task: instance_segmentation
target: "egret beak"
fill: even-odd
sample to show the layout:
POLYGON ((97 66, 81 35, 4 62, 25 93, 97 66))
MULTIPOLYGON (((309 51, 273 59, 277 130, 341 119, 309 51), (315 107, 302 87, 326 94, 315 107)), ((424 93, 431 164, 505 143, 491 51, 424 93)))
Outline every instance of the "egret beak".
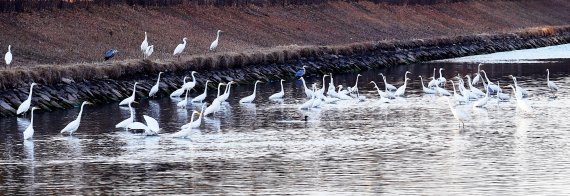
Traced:
POLYGON ((87 101, 84 103, 92 105, 94 103, 92 103, 88 101, 87 101))

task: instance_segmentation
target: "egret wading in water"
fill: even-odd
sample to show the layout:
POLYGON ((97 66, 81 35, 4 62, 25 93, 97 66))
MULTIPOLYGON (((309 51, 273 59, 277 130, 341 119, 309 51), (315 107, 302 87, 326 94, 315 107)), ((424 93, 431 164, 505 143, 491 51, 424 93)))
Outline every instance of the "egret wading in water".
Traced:
MULTIPOLYGON (((171 135, 171 137, 180 138, 188 138, 188 137, 190 134, 192 128, 191 126, 187 127, 189 128, 183 129, 171 135)), ((192 124, 194 121, 194 117, 196 114, 200 114, 200 113, 194 110, 192 114, 191 115, 191 122, 188 124, 192 124)))
POLYGON ((396 87, 388 83, 387 82, 386 78, 383 74, 383 73, 378 74, 381 75, 383 79, 385 86, 386 90, 392 91, 396 91, 397 89, 396 87))
POLYGON ((558 91, 559 88, 558 87, 554 82, 549 80, 549 69, 546 69, 547 73, 547 85, 550 90, 553 94, 558 91))
POLYGON ((10 65, 12 61, 13 56, 11 52, 11 45, 9 45, 8 48, 8 50, 6 54, 5 55, 5 61, 6 65, 5 67, 11 66, 10 65))
POLYGON ((131 103, 128 104, 130 115, 130 117, 122 121, 117 124, 116 124, 115 128, 123 128, 127 129, 130 124, 134 122, 134 111, 131 105, 131 103))
POLYGON ((438 84, 443 84, 445 87, 446 81, 447 81, 445 77, 442 76, 442 70, 446 70, 444 68, 440 68, 439 70, 439 74, 440 76, 437 80, 438 84))
POLYGON ((506 87, 511 87, 515 95, 515 96, 517 103, 517 109, 521 110, 522 112, 531 113, 533 109, 527 104, 516 88, 516 87, 510 84, 506 87))
POLYGON ((40 108, 34 107, 33 106, 30 112, 31 114, 30 123, 23 133, 24 137, 24 140, 27 140, 32 139, 34 132, 33 126, 34 118, 33 114, 34 110, 38 109, 40 108))
POLYGON ((407 85, 407 81, 411 79, 407 78, 407 74, 411 74, 411 72, 407 71, 406 71, 404 79, 404 84, 400 87, 398 88, 394 94, 396 96, 404 96, 405 90, 407 85))
POLYGON ((123 105, 127 105, 135 101, 136 89, 136 85, 139 83, 137 82, 134 83, 133 92, 131 96, 126 98, 119 103, 119 106, 123 105))
POLYGON ((104 61, 106 61, 114 57, 117 52, 118 54, 118 50, 114 49, 110 49, 106 51, 104 55, 104 61))
POLYGON ((254 85, 254 90, 252 94, 248 96, 241 99, 240 99, 239 103, 250 103, 255 100, 256 94, 256 87, 258 83, 262 83, 261 81, 257 80, 254 85))
POLYGON ((484 65, 480 63, 479 65, 478 63, 478 70, 473 79, 472 84, 473 85, 475 85, 480 82, 481 75, 480 74, 481 70, 481 66, 484 65))
POLYGON ((149 97, 152 97, 158 92, 159 88, 160 81, 160 77, 163 72, 159 72, 157 81, 155 85, 153 86, 149 92, 149 97))
POLYGON ((193 102, 199 102, 201 103, 204 99, 205 101, 205 99, 207 95, 208 83, 212 81, 208 80, 207 80, 204 86, 204 91, 201 95, 197 96, 190 101, 193 102))
POLYGON ((145 37, 142 43, 141 44, 140 49, 143 54, 143 58, 147 57, 146 56, 146 53, 147 49, 149 46, 147 36, 147 32, 145 32, 145 37))
POLYGON ((192 70, 191 75, 193 80, 191 81, 193 82, 184 83, 182 87, 183 88, 188 90, 192 90, 195 86, 196 85, 196 81, 195 74, 199 72, 193 71, 192 70))
POLYGON ((308 98, 312 98, 312 96, 314 93, 311 89, 307 88, 307 87, 306 83, 303 77, 300 77, 299 81, 300 80, 301 80, 303 84, 305 94, 307 97, 308 98))
POLYGON ((302 69, 298 70, 295 74, 295 77, 299 78, 300 77, 304 76, 306 71, 306 66, 302 66, 302 69))
POLYGON ((153 47, 155 46, 151 45, 149 46, 148 46, 144 53, 144 57, 145 59, 150 57, 151 56, 153 52, 153 47))
POLYGON ((428 84, 428 88, 434 88, 438 83, 435 76, 436 74, 436 72, 437 68, 434 68, 433 71, 432 79, 428 84))
POLYGON ((62 134, 66 133, 70 135, 71 135, 79 128, 82 114, 83 112, 84 106, 88 104, 93 104, 87 101, 84 101, 81 106, 80 111, 77 117, 74 121, 72 121, 65 127, 59 132, 62 134))
POLYGON ((218 90, 217 97, 213 100, 211 105, 207 107, 204 113, 204 116, 206 116, 210 114, 214 113, 220 110, 221 104, 220 90, 222 85, 227 85, 224 83, 219 83, 218 86, 218 90))
POLYGON ((177 56, 179 61, 180 59, 181 54, 185 48, 187 42, 187 38, 185 36, 183 39, 183 43, 178 45, 177 46, 174 50, 173 55, 173 56, 177 56))
POLYGON ((149 116, 145 115, 143 115, 144 120, 145 118, 146 125, 140 122, 134 122, 130 124, 127 128, 129 129, 136 130, 142 130, 146 131, 143 133, 147 136, 154 136, 159 134, 160 130, 160 128, 157 120, 149 116))
POLYGON ((188 94, 189 90, 186 89, 185 95, 185 99, 177 103, 177 106, 181 108, 186 108, 186 107, 188 103, 188 94))
POLYGON ((446 97, 442 97, 442 98, 447 100, 448 104, 449 107, 452 114, 459 123, 459 128, 464 128, 464 125, 465 121, 469 120, 469 118, 468 114, 463 111, 458 109, 459 108, 454 108, 452 102, 450 98, 446 97))
POLYGON ((183 79, 183 84, 181 88, 176 90, 170 94, 170 97, 178 97, 182 95, 183 93, 184 95, 185 90, 186 90, 184 86, 185 86, 187 82, 186 81, 188 77, 189 76, 185 76, 183 79))
POLYGON ((17 115, 24 113, 28 111, 31 105, 31 101, 32 97, 33 87, 37 85, 36 83, 31 83, 30 89, 28 97, 25 101, 21 103, 17 110, 17 115))
POLYGON ((422 76, 421 75, 419 76, 423 91, 426 94, 434 94, 436 93, 435 90, 434 90, 430 88, 425 87, 424 84, 422 76))
POLYGON ((220 34, 221 33, 224 31, 218 30, 217 33, 216 39, 212 42, 209 49, 210 51, 214 51, 215 52, 218 46, 220 34))
POLYGON ((204 112, 207 105, 207 103, 204 103, 201 108, 198 119, 193 121, 193 122, 185 124, 186 125, 181 126, 181 129, 195 128, 199 128, 201 124, 203 113, 204 112))
POLYGON ((286 80, 281 79, 280 81, 281 87, 281 91, 270 96, 269 99, 275 100, 276 99, 282 99, 284 95, 284 89, 283 82, 286 80))

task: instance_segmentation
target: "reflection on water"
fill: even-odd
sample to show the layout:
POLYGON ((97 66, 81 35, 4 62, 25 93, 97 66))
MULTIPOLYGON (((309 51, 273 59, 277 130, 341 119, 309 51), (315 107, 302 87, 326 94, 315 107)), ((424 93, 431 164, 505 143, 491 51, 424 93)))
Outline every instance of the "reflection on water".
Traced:
MULTIPOLYGON (((184 193, 243 194, 287 193, 296 194, 371 194, 378 193, 401 194, 451 194, 464 193, 492 195, 503 194, 569 194, 570 159, 568 142, 570 126, 565 114, 570 108, 568 93, 570 82, 568 62, 528 64, 487 65, 483 66, 493 81, 500 80, 501 84, 512 83, 509 74, 517 75, 521 83, 532 95, 528 100, 535 110, 533 115, 517 115, 515 102, 500 103, 493 99, 485 109, 471 110, 470 106, 459 106, 472 113, 464 131, 460 131, 444 100, 421 93, 418 75, 431 76, 434 67, 444 67, 445 78, 476 72, 476 66, 472 64, 447 64, 433 63, 404 66, 363 72, 359 82, 360 92, 370 99, 362 102, 345 101, 311 110, 298 110, 299 106, 305 101, 301 81, 289 81, 285 83, 285 98, 282 103, 269 101, 266 97, 280 90, 279 81, 260 84, 257 100, 252 104, 241 105, 237 103, 239 99, 250 94, 253 86, 239 85, 232 89, 232 96, 216 115, 205 118, 201 127, 191 135, 191 140, 171 138, 167 135, 178 131, 180 126, 189 122, 191 110, 201 110, 201 104, 194 104, 186 109, 179 109, 172 99, 142 100, 134 106, 137 121, 144 121, 141 115, 148 115, 157 119, 163 129, 160 137, 146 137, 114 128, 115 124, 129 116, 128 108, 119 108, 116 103, 100 106, 86 106, 80 129, 72 136, 61 136, 58 131, 77 116, 78 109, 45 113, 37 112, 35 122, 35 133, 33 141, 22 141, 22 133, 29 123, 27 118, 0 118, 0 166, 0 193, 20 194, 27 192, 43 195, 56 193, 63 194, 82 194, 126 192, 140 194, 153 193, 163 194, 184 193), (397 99, 388 104, 379 102, 376 92, 368 82, 372 80, 380 81, 379 72, 384 72, 392 84, 400 87, 403 74, 408 69, 412 73, 406 99, 397 99), (545 83, 545 68, 551 68, 551 77, 561 88, 557 98, 550 98, 545 83)), ((333 76, 337 85, 354 86, 355 74, 339 74, 333 76)), ((320 76, 306 78, 310 83, 322 81, 320 76)))

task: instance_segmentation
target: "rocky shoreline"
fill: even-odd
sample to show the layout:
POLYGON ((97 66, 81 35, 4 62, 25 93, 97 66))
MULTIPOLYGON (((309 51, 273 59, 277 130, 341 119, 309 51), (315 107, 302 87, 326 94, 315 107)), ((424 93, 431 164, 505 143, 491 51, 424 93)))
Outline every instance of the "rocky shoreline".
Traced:
MULTIPOLYGON (((321 52, 323 51, 332 51, 324 46, 322 51, 300 56, 294 58, 266 60, 261 63, 221 68, 207 68, 196 70, 200 72, 197 78, 198 84, 203 84, 207 78, 214 82, 209 84, 209 88, 215 88, 218 82, 235 81, 239 83, 250 83, 256 80, 264 80, 262 81, 293 78, 295 70, 304 65, 310 74, 319 75, 326 73, 338 73, 355 72, 387 66, 392 66, 472 55, 549 46, 570 43, 570 27, 554 29, 544 29, 527 33, 512 33, 445 38, 436 38, 428 40, 419 40, 384 42, 373 43, 373 46, 365 49, 346 52, 321 52)), ((76 81, 65 79, 55 84, 43 84, 39 82, 40 86, 35 87, 32 99, 32 105, 39 107, 46 111, 71 108, 80 104, 84 99, 96 104, 117 102, 131 95, 133 82, 138 82, 137 91, 137 99, 148 98, 149 89, 156 83, 158 72, 154 69, 146 73, 140 72, 115 79, 108 78, 94 79, 85 79, 76 81)), ((17 107, 28 97, 29 86, 14 88, 6 88, 0 91, 0 117, 15 116, 17 107)), ((168 94, 181 86, 183 77, 191 72, 197 66, 187 66, 186 70, 174 69, 169 70, 167 66, 162 66, 165 72, 162 76, 159 91, 157 98, 168 96, 168 94)), ((197 90, 202 91, 203 86, 197 85, 197 90)), ((153 65, 153 62, 143 62, 153 65)))

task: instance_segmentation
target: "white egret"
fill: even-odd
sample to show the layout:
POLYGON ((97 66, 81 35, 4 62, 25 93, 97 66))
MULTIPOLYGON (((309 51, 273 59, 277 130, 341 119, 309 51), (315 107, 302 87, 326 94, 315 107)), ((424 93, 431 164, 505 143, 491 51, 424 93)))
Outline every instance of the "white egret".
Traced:
POLYGON ((442 76, 442 70, 444 70, 444 68, 440 68, 439 70, 439 74, 440 76, 437 80, 439 85, 440 84, 444 84, 444 86, 446 82, 446 78, 442 76))
POLYGON ((559 88, 558 87, 554 82, 549 80, 549 69, 546 69, 547 73, 547 85, 550 90, 550 91, 554 93, 554 92, 558 91, 559 88))
POLYGON ((192 80, 191 82, 184 83, 182 87, 183 88, 188 89, 186 90, 191 90, 195 87, 196 83, 196 81, 195 74, 199 72, 193 71, 191 72, 192 80))
POLYGON ((374 84, 374 86, 376 89, 380 97, 380 102, 387 103, 389 103, 390 102, 388 98, 384 97, 383 94, 386 94, 380 90, 377 85, 374 81, 372 81, 369 83, 374 84))
POLYGON ((485 90, 489 91, 489 90, 491 91, 487 93, 496 93, 498 90, 498 86, 490 81, 488 78, 486 73, 485 70, 481 70, 482 73, 483 71, 485 78, 485 79, 487 82, 487 88, 489 88, 485 90))
POLYGON ((453 95, 455 100, 460 104, 464 104, 468 102, 468 99, 467 98, 463 96, 458 94, 456 91, 455 85, 453 81, 454 80, 450 80, 451 84, 452 82, 453 90, 453 95))
POLYGON ((500 101, 509 101, 510 99, 510 95, 503 93, 502 94, 502 90, 500 86, 500 81, 497 81, 497 85, 499 88, 498 87, 497 97, 499 100, 500 101))
POLYGON ((72 121, 67 125, 59 132, 62 134, 67 133, 70 135, 71 135, 79 128, 82 114, 83 112, 84 106, 87 104, 93 104, 87 101, 84 101, 81 106, 80 111, 77 117, 74 121, 72 121))
POLYGON ((484 93, 480 90, 472 85, 471 79, 469 75, 464 76, 467 77, 468 81, 468 84, 470 88, 471 93, 475 94, 476 96, 481 97, 485 96, 485 93, 484 93))
POLYGON ((123 128, 127 129, 127 128, 130 124, 134 122, 134 111, 131 105, 131 103, 128 104, 130 112, 130 117, 122 121, 117 124, 116 124, 115 128, 123 128))
POLYGON ((436 93, 435 90, 434 90, 430 88, 425 87, 424 85, 422 76, 421 75, 419 76, 422 87, 423 90, 425 94, 434 94, 436 93))
POLYGON ((436 86, 437 86, 438 83, 435 76, 436 72, 437 69, 435 67, 433 70, 432 80, 428 83, 428 88, 432 88, 436 86))
POLYGON ((36 107, 32 107, 31 112, 30 124, 28 126, 23 133, 24 137, 24 140, 27 140, 32 139, 34 132, 33 126, 34 118, 33 114, 34 110, 38 109, 40 109, 36 107))
MULTIPOLYGON (((356 78, 356 80, 355 84, 352 88, 352 92, 356 92, 358 96, 358 80, 360 76, 363 76, 360 74, 358 74, 356 78)), ((324 82, 323 83, 323 90, 324 88, 324 82)), ((322 79, 324 80, 324 78, 322 79)))
POLYGON ((333 97, 337 97, 336 94, 336 90, 333 79, 332 74, 333 73, 329 73, 330 80, 329 85, 327 92, 328 95, 333 97))
MULTIPOLYGON (((314 98, 313 96, 314 101, 312 103, 311 107, 316 108, 320 107, 321 106, 323 102, 322 102, 321 98, 317 97, 316 98, 316 93, 314 93, 314 98)), ((318 91, 316 89, 317 84, 315 82, 312 86, 314 92, 318 91)))
POLYGON ((463 111, 458 109, 459 108, 454 108, 452 103, 450 99, 447 97, 443 97, 444 99, 448 99, 447 100, 450 110, 455 118, 455 119, 459 121, 460 125, 460 127, 464 128, 464 125, 465 121, 469 120, 470 118, 467 113, 463 111))
POLYGON ((486 93, 485 97, 482 98, 474 102, 472 107, 475 109, 476 108, 481 107, 485 107, 489 100, 490 99, 489 94, 490 94, 489 90, 486 89, 486 93))
POLYGON ((149 46, 148 46, 146 50, 144 52, 144 58, 147 58, 151 56, 154 50, 153 51, 153 47, 155 46, 151 45, 149 46))
MULTIPOLYGON (((190 135, 191 127, 190 127, 186 129, 183 129, 171 135, 171 137, 182 138, 186 138, 190 135)), ((194 122, 194 118, 195 114, 199 114, 199 112, 195 111, 194 110, 191 116, 191 120, 190 124, 192 124, 194 122)))
POLYGON ((131 96, 126 98, 119 103, 119 106, 124 105, 129 105, 127 104, 131 103, 135 101, 136 89, 136 85, 139 83, 137 82, 134 83, 133 92, 131 96))
POLYGON ((143 54, 143 57, 146 56, 146 52, 148 47, 149 47, 147 36, 147 32, 145 32, 145 37, 143 41, 140 46, 140 49, 143 54))
POLYGON ((203 114, 207 105, 207 103, 204 103, 201 108, 201 113, 200 111, 199 116, 197 120, 193 121, 182 126, 181 125, 181 129, 196 128, 198 128, 201 124, 203 114))
POLYGON ((13 56, 11 52, 11 45, 8 46, 8 51, 5 55, 5 60, 6 66, 9 66, 11 64, 13 56))
POLYGON ((205 99, 207 95, 208 84, 210 81, 211 80, 207 80, 204 86, 204 91, 201 95, 197 96, 190 101, 193 102, 199 102, 201 103, 204 99, 205 101, 205 99))
POLYGON ((187 108, 186 107, 188 103, 188 94, 189 90, 186 90, 185 95, 185 99, 180 101, 180 102, 177 103, 177 107, 183 108, 187 108))
POLYGON ((221 95, 220 96, 220 103, 224 102, 229 98, 231 90, 231 85, 235 83, 234 81, 230 81, 230 82, 226 84, 226 86, 225 93, 221 95))
POLYGON ((515 96, 517 103, 517 109, 520 109, 521 111, 529 113, 532 112, 533 108, 528 105, 522 97, 522 94, 521 96, 517 96, 517 94, 519 94, 518 90, 512 85, 510 84, 506 87, 511 87, 513 91, 514 91, 516 96, 515 96))
POLYGON ((348 95, 349 92, 346 90, 342 90, 343 86, 342 85, 338 85, 338 92, 336 92, 337 97, 340 99, 345 100, 350 100, 353 98, 349 96, 348 95))
POLYGON ((219 111, 221 104, 221 99, 220 90, 222 85, 226 85, 223 83, 219 83, 218 86, 218 94, 217 98, 215 98, 211 105, 207 107, 203 115, 206 116, 212 113, 219 111))
POLYGON ((480 75, 481 69, 480 69, 483 64, 479 63, 481 64, 478 64, 478 70, 473 79, 472 84, 473 85, 475 85, 480 82, 481 75, 480 77, 480 75))
POLYGON ((159 72, 157 81, 155 85, 153 86, 149 92, 149 97, 152 97, 158 92, 159 88, 161 74, 164 72, 159 72))
POLYGON ((383 73, 378 74, 381 75, 383 79, 385 86, 387 90, 394 91, 398 89, 394 86, 388 83, 387 84, 386 78, 383 74, 383 73))
POLYGON ((31 103, 33 88, 33 87, 37 85, 36 83, 31 83, 31 84, 28 97, 25 101, 21 103, 17 110, 17 115, 27 112, 29 110, 31 103))
POLYGON ((400 87, 398 88, 394 94, 396 96, 403 96, 405 94, 405 90, 407 85, 407 81, 411 79, 407 78, 407 74, 412 72, 406 71, 404 79, 404 84, 400 87))
POLYGON ((215 51, 218 45, 220 34, 220 33, 224 31, 219 30, 218 29, 216 38, 211 44, 209 50, 211 51, 215 51))
POLYGON ((435 87, 436 94, 439 94, 441 96, 451 96, 451 93, 445 89, 440 87, 439 88, 439 84, 436 86, 435 87))
POLYGON ((170 94, 170 97, 180 97, 183 93, 184 95, 185 90, 186 90, 184 86, 185 86, 187 82, 186 81, 188 77, 189 76, 185 76, 183 80, 183 84, 181 88, 176 90, 170 94))
POLYGON ((324 76, 323 74, 323 79, 321 80, 323 80, 322 84, 323 86, 322 88, 315 91, 317 93, 316 97, 317 96, 320 98, 324 97, 325 89, 325 78, 330 75, 325 74, 324 76))
POLYGON ((174 51, 173 54, 173 56, 178 56, 178 59, 180 59, 180 56, 183 51, 185 48, 187 41, 186 42, 187 38, 185 36, 183 39, 183 43, 178 45, 177 46, 174 51))
POLYGON ((284 95, 284 89, 283 82, 286 80, 281 79, 280 82, 281 87, 281 91, 270 96, 269 99, 273 99, 271 100, 278 99, 282 99, 284 95))
POLYGON ((147 136, 154 136, 159 134, 160 130, 160 128, 157 120, 149 116, 145 115, 143 115, 144 120, 145 118, 146 125, 140 122, 135 122, 131 123, 128 127, 128 129, 137 130, 142 130, 146 131, 143 133, 147 136))
POLYGON ((252 94, 239 100, 239 103, 250 103, 255 100, 256 94, 256 87, 258 83, 261 83, 261 81, 257 80, 254 85, 254 90, 252 94))
POLYGON ((514 86, 516 89, 517 94, 520 94, 522 99, 523 96, 524 97, 528 97, 528 93, 525 89, 518 85, 517 78, 512 75, 510 75, 513 79, 515 86, 514 86))
POLYGON ((302 82, 304 87, 305 93, 307 97, 307 98, 311 98, 314 92, 308 88, 307 89, 306 83, 303 77, 300 77, 300 79, 302 82))

